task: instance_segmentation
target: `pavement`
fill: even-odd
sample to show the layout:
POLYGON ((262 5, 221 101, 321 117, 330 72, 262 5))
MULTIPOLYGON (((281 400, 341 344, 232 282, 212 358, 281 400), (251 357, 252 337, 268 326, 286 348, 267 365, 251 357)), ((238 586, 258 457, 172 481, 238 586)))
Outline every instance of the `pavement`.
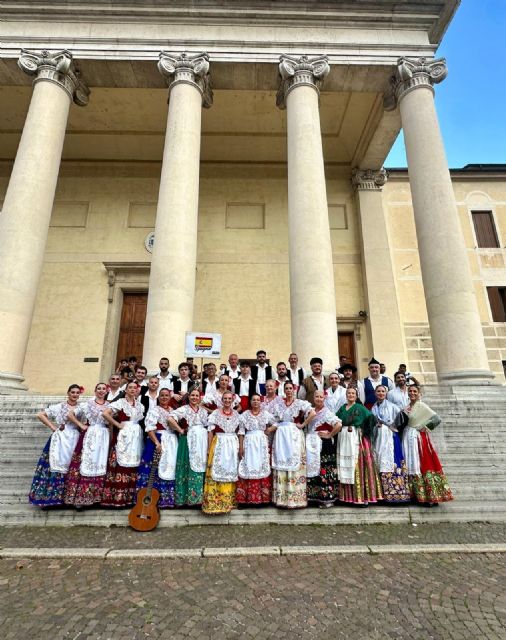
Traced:
POLYGON ((4 640, 59 639, 127 640, 196 638, 205 640, 250 639, 386 639, 433 640, 506 639, 506 553, 489 552, 485 549, 506 549, 506 526, 502 524, 454 524, 428 525, 306 526, 209 526, 156 530, 145 535, 121 528, 0 528, 0 626, 4 640), (63 548, 66 557, 33 558, 36 552, 55 553, 63 548), (280 549, 286 553, 255 554, 255 549, 280 549), (195 557, 176 557, 171 552, 198 551, 195 557), (201 549, 222 550, 209 558, 201 549), (20 552, 16 558, 4 553, 9 549, 20 552), (102 550, 103 556, 93 557, 94 550, 102 550))

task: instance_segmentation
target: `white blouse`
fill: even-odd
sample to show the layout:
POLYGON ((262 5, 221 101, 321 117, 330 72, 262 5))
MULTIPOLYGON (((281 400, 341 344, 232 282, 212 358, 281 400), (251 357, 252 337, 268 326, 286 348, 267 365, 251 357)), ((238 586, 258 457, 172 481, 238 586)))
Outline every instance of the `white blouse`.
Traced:
POLYGON ((253 415, 249 409, 241 416, 241 422, 238 433, 243 436, 247 432, 258 431, 264 431, 268 426, 276 423, 275 417, 267 411, 262 409, 258 415, 253 415))
POLYGON ((341 421, 337 418, 335 414, 326 407, 317 412, 315 417, 308 423, 307 428, 307 433, 314 433, 318 430, 316 429, 323 424, 327 424, 333 427, 337 424, 341 424, 341 421))
POLYGON ((110 406, 107 401, 102 405, 97 403, 94 398, 80 403, 74 412, 78 420, 87 422, 90 426, 93 425, 108 426, 103 415, 103 411, 110 406))
POLYGON ((241 415, 234 410, 230 416, 224 416, 221 410, 217 409, 211 413, 208 419, 208 431, 213 431, 217 425, 224 433, 235 433, 241 424, 241 415))
POLYGON ((288 407, 283 401, 283 406, 280 411, 280 421, 285 422, 294 422, 295 418, 296 418, 302 410, 305 418, 313 408, 311 404, 304 400, 299 399, 295 399, 288 407))
POLYGON ((145 430, 147 433, 151 431, 156 431, 159 422, 164 428, 171 429, 168 425, 168 418, 172 416, 172 413, 170 409, 167 410, 160 406, 156 406, 148 411, 145 421, 145 430))
POLYGON ((125 415, 129 417, 131 422, 139 422, 144 416, 144 407, 138 399, 136 400, 134 405, 132 405, 124 398, 122 398, 110 404, 108 408, 112 409, 113 415, 117 415, 120 411, 123 411, 125 415))
POLYGON ((196 425, 202 425, 207 428, 208 422, 208 414, 206 410, 201 407, 199 407, 197 411, 193 410, 190 405, 185 405, 173 411, 171 416, 174 420, 178 421, 182 419, 185 419, 189 427, 196 425))

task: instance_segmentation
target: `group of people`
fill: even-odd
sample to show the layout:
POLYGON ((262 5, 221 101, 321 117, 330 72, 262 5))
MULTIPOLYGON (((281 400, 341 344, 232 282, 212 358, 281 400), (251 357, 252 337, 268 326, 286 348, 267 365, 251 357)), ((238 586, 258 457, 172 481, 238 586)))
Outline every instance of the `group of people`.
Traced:
POLYGON ((72 506, 130 507, 135 503, 137 491, 151 483, 160 493, 159 508, 200 507, 205 514, 227 513, 239 505, 274 505, 281 508, 304 508, 310 503, 326 508, 335 505, 404 504, 415 501, 430 507, 453 497, 430 435, 441 419, 421 399, 420 385, 404 370, 397 371, 393 381, 381 372, 380 363, 372 357, 367 378, 356 380, 356 367, 346 362, 325 377, 321 358, 311 358, 309 374, 299 366, 296 353, 273 368, 267 361, 265 351, 259 350, 254 366, 231 353, 228 365, 218 372, 214 364, 205 365, 201 376, 195 376, 192 363, 184 362, 178 366, 178 376, 171 374, 169 360, 161 357, 159 373, 146 378, 147 369, 138 364, 127 380, 120 370, 112 374, 108 383, 97 383, 93 397, 80 402, 83 389, 74 384, 69 387, 66 400, 42 410, 37 418, 52 431, 37 465, 28 500, 39 507, 72 506))

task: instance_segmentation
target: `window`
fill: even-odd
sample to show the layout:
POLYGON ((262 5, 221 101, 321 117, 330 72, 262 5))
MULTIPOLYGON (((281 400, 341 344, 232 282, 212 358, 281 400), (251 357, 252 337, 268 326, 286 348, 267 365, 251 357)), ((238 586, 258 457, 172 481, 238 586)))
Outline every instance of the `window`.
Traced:
POLYGON ((504 287, 487 287, 487 291, 489 299, 492 315, 493 322, 506 322, 506 286, 504 287))
POLYGON ((493 216, 491 211, 473 211, 472 216, 478 248, 496 248, 500 247, 495 227, 493 216))

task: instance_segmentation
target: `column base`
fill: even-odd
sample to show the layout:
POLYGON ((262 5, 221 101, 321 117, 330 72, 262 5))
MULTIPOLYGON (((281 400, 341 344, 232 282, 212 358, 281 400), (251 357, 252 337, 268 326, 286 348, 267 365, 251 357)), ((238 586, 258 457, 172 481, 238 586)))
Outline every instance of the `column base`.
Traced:
POLYGON ((8 372, 4 372, 0 371, 0 395, 14 395, 26 393, 28 392, 28 388, 24 383, 24 378, 21 374, 17 374, 8 372))
POLYGON ((449 386, 456 385, 465 385, 480 386, 499 385, 500 383, 495 380, 495 375, 492 371, 479 369, 475 370, 471 369, 467 370, 446 372, 438 374, 438 379, 440 384, 449 386))

